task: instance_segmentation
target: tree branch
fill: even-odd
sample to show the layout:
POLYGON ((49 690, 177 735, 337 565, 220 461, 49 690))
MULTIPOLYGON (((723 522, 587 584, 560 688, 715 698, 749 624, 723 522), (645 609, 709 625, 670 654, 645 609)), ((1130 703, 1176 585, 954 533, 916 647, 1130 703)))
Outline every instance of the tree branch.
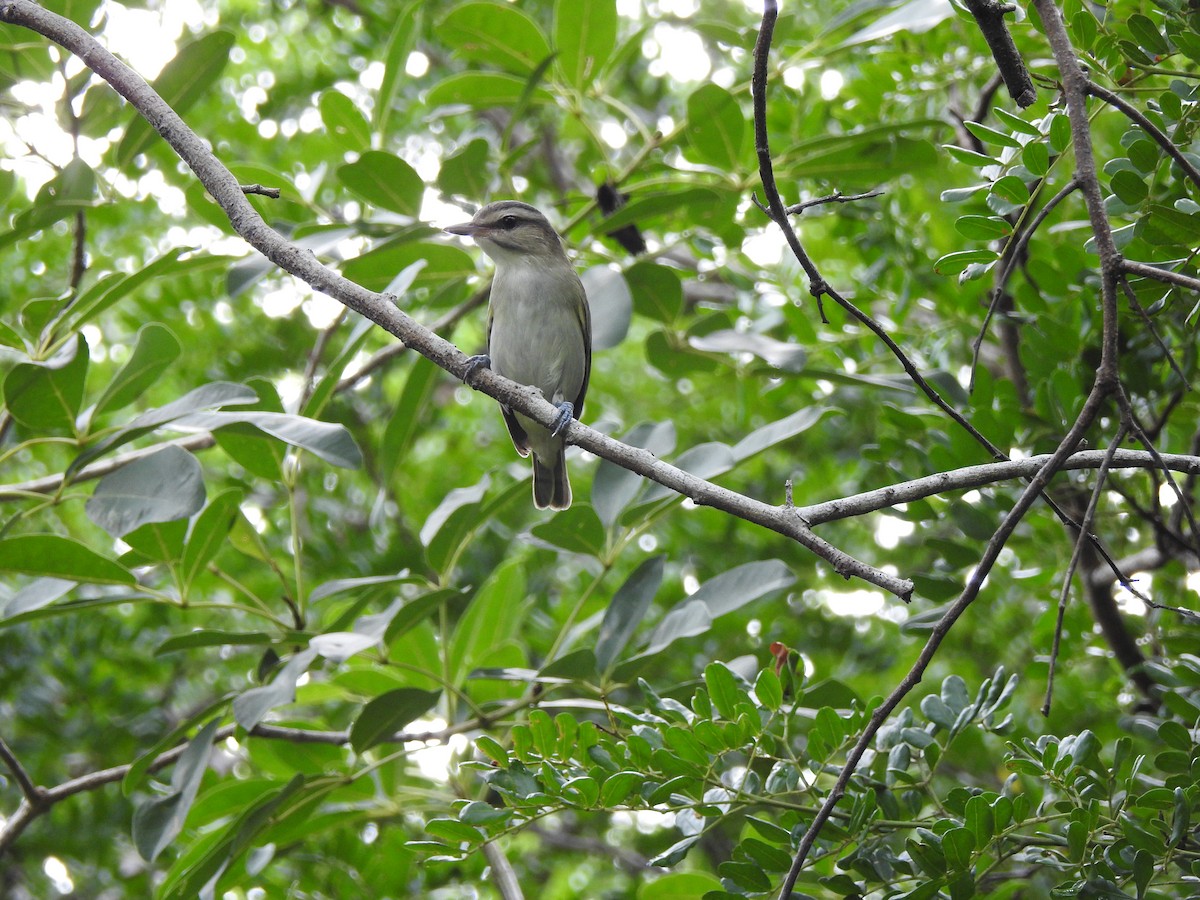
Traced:
MULTIPOLYGON (((972 466, 940 473, 837 499, 802 507, 796 507, 795 513, 814 526, 857 516, 937 495, 976 488, 1008 481, 1030 478, 1037 474, 1051 458, 1048 453, 1023 459, 972 466)), ((1163 469, 1200 475, 1200 457, 1176 454, 1156 455, 1146 451, 1118 450, 1113 453, 1110 469, 1163 469)), ((1107 455, 1106 451, 1093 450, 1074 453, 1065 459, 1059 470, 1101 469, 1107 455)))
POLYGON ((1122 259, 1121 268, 1129 274, 1157 280, 1200 292, 1200 279, 1178 273, 1160 266, 1122 259))
POLYGON ((975 19, 984 38, 987 43, 1010 95, 1019 107, 1026 108, 1036 102, 1037 94, 1028 71, 1007 27, 1004 16, 1015 10, 1015 6, 993 0, 964 0, 967 9, 975 19))
MULTIPOLYGON (((226 214, 236 232, 274 264, 379 325, 401 341, 456 377, 463 378, 468 372, 468 357, 447 341, 422 326, 381 295, 361 287, 320 264, 311 251, 300 248, 269 227, 246 198, 239 183, 202 140, 146 82, 75 23, 46 10, 30 0, 3 0, 0 4, 0 21, 24 26, 65 47, 131 103, 191 169, 226 214)), ((913 583, 854 559, 815 535, 791 511, 754 500, 660 461, 649 452, 629 446, 573 420, 564 433, 567 441, 694 500, 786 536, 825 560, 844 578, 858 577, 906 600, 912 595, 913 583)), ((486 368, 473 375, 471 386, 548 428, 553 426, 560 412, 536 390, 517 384, 486 368)))

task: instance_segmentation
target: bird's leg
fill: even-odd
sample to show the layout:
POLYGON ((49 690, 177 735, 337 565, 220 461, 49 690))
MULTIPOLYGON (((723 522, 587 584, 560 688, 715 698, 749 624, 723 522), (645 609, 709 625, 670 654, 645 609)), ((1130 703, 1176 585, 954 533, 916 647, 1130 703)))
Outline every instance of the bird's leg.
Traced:
POLYGON ((474 375, 481 369, 491 369, 491 359, 489 355, 483 354, 470 356, 467 361, 467 365, 463 375, 463 381, 470 386, 474 375))
POLYGON ((573 418, 574 412, 574 408, 572 403, 565 401, 557 405, 559 413, 553 424, 551 432, 552 437, 558 437, 567 427, 573 418))

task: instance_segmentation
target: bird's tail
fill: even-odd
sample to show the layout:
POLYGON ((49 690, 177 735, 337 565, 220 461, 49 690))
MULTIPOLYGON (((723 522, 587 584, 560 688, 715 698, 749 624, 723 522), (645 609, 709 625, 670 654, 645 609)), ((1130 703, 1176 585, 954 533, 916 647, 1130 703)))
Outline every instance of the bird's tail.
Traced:
POLYGON ((533 457, 533 496, 535 506, 539 509, 549 508, 559 510, 566 509, 571 505, 572 495, 565 459, 565 447, 560 445, 552 464, 548 465, 534 452, 533 457))

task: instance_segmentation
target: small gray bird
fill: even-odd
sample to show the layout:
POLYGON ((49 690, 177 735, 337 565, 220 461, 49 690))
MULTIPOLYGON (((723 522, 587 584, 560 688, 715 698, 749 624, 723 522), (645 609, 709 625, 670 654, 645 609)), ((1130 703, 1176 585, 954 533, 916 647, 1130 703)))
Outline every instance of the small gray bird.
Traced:
POLYGON ((498 374, 519 383, 535 387, 561 411, 552 430, 502 405, 501 410, 518 454, 533 457, 533 497, 536 508, 567 509, 573 500, 564 457, 565 441, 561 435, 573 417, 581 416, 591 368, 591 337, 590 314, 584 288, 564 250, 562 240, 542 213, 526 203, 509 200, 486 205, 470 222, 445 229, 450 234, 471 236, 496 265, 490 297, 486 355, 473 357, 467 377, 480 367, 489 367, 498 374))

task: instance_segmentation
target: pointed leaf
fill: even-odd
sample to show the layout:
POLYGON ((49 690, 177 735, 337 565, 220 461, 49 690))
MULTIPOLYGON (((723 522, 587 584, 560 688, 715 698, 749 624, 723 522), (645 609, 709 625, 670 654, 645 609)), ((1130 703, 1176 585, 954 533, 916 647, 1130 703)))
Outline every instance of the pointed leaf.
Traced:
POLYGON ((139 853, 147 862, 152 862, 181 831, 188 812, 194 800, 211 754, 214 736, 221 718, 214 718, 192 739, 172 770, 172 793, 165 797, 157 798, 142 804, 135 812, 132 825, 133 839, 139 853))
MULTIPOLYGON (((210 91, 230 58, 230 52, 234 44, 234 35, 228 31, 214 31, 184 46, 164 68, 152 85, 158 95, 176 112, 182 115, 198 100, 210 91)), ((148 148, 157 135, 147 120, 139 115, 134 118, 117 148, 116 165, 123 167, 148 148)))
POLYGON ((46 363, 22 363, 13 367, 4 379, 3 394, 8 411, 18 423, 35 430, 74 433, 76 420, 82 401, 89 358, 88 346, 82 335, 77 336, 46 363))
POLYGON ((356 162, 339 167, 337 174, 340 181, 348 188, 370 204, 404 215, 416 217, 419 212, 424 190, 424 183, 419 174, 406 162, 393 154, 376 150, 369 150, 361 155, 356 162))
POLYGON ((166 327, 158 323, 148 323, 138 333, 135 346, 129 359, 108 385, 91 414, 93 421, 105 412, 121 408, 132 402, 157 381, 159 377, 182 352, 182 346, 176 336, 166 327))
POLYGON ((591 84, 617 44, 617 13, 615 0, 590 0, 582 3, 577 0, 557 0, 554 9, 554 45, 558 53, 557 68, 566 82, 576 88, 583 89, 591 84))
POLYGON ((85 507, 88 517, 112 536, 121 537, 147 523, 167 522, 187 518, 204 507, 205 491, 200 464, 192 454, 176 446, 168 446, 150 455, 141 457, 103 477, 85 507))
POLYGON ((626 645, 647 611, 662 580, 665 558, 661 554, 644 561, 617 591, 604 615, 594 654, 602 672, 608 670, 626 645))
POLYGON ((78 541, 54 534, 29 534, 0 539, 0 572, 19 572, 89 583, 134 585, 136 580, 132 573, 117 563, 98 554, 78 541))
POLYGON ((402 729, 427 712, 438 702, 441 691, 427 691, 414 688, 399 688, 377 697, 366 704, 350 729, 350 742, 355 751, 361 753, 370 748, 389 739, 394 733, 402 729))
POLYGON ((252 730, 266 714, 276 707, 294 702, 296 682, 317 656, 316 649, 308 648, 292 657, 278 672, 270 684, 249 689, 233 700, 234 717, 240 726, 248 731, 252 730))

